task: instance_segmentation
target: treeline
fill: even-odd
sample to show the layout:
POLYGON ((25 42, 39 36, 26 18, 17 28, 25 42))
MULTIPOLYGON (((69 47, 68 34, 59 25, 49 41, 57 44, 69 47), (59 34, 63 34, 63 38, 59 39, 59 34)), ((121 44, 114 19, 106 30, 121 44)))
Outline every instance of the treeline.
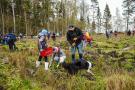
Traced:
MULTIPOLYGON (((63 34, 65 34, 65 30, 67 29, 67 25, 76 23, 77 24, 81 25, 79 20, 77 20, 77 12, 75 8, 77 8, 76 3, 77 2, 73 2, 64 0, 60 1, 46 0, 0 0, 0 21, 0 31, 4 33, 11 32, 15 32, 16 34, 23 33, 27 35, 36 34, 43 27, 54 32, 60 32, 63 34), (14 22, 15 19, 15 24, 14 22)), ((82 24, 84 24, 83 22, 82 24)))
MULTIPOLYGON (((0 32, 4 33, 13 32, 17 34, 22 33, 26 34, 27 35, 36 35, 39 31, 41 28, 45 28, 52 32, 60 32, 63 34, 65 34, 67 29, 67 26, 70 24, 74 24, 78 26, 82 29, 90 29, 94 31, 97 27, 100 32, 102 26, 106 28, 107 31, 111 26, 110 19, 111 21, 111 12, 109 11, 109 7, 107 4, 104 14, 104 16, 101 15, 99 4, 97 0, 91 0, 91 5, 86 2, 83 0, 77 1, 79 0, 0 0, 0 32)), ((133 2, 134 4, 134 0, 124 0, 123 4, 125 4, 124 7, 126 10, 125 15, 129 14, 128 15, 127 19, 131 14, 131 11, 130 7, 132 6, 132 13, 135 8, 133 2), (133 3, 132 4, 131 3, 129 7, 129 2, 133 3)), ((128 23, 128 18, 127 20, 128 23)))

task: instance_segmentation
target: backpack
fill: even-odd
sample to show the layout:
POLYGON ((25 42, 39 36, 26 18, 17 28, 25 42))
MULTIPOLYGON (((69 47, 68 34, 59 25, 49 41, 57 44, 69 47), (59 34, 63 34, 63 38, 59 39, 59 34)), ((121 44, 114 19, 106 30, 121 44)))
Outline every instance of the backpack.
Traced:
POLYGON ((7 42, 12 41, 10 40, 16 41, 17 40, 15 35, 11 33, 10 33, 8 34, 7 35, 7 42))

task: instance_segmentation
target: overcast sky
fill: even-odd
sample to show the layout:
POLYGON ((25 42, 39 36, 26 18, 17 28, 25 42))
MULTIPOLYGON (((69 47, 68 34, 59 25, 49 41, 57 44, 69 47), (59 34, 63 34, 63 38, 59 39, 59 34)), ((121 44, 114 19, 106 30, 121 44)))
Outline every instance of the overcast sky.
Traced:
MULTIPOLYGON (((102 14, 103 14, 105 8, 106 2, 108 4, 112 15, 114 16, 116 12, 116 8, 119 8, 121 14, 122 12, 122 4, 123 0, 98 0, 99 4, 102 14)), ((92 0, 87 0, 87 2, 90 2, 92 0)))

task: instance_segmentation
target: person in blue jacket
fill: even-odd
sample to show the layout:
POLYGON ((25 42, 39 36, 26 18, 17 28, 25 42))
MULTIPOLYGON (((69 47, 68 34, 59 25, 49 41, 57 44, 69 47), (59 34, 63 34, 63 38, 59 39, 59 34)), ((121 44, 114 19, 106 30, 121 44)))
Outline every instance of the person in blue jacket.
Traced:
POLYGON ((9 51, 10 50, 12 51, 16 49, 16 44, 15 46, 16 39, 16 35, 12 33, 10 33, 6 35, 6 40, 9 47, 9 51))
POLYGON ((49 68, 48 69, 49 65, 49 64, 47 56, 46 57, 42 57, 40 54, 40 52, 42 52, 46 47, 47 49, 47 32, 48 34, 47 30, 43 29, 38 35, 38 44, 39 56, 38 60, 36 62, 36 68, 38 68, 41 62, 42 58, 44 58, 45 62, 45 70, 48 70, 49 68))

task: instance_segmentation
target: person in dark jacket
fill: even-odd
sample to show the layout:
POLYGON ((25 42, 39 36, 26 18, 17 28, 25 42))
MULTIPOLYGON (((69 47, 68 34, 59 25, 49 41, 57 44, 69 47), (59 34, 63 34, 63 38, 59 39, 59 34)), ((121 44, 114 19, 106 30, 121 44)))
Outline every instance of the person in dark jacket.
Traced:
POLYGON ((75 60, 75 53, 77 48, 79 55, 79 60, 82 61, 83 59, 83 49, 82 51, 83 45, 82 41, 83 35, 82 31, 78 28, 73 26, 74 25, 70 25, 68 29, 67 36, 67 41, 70 43, 71 47, 72 59, 72 63, 73 63, 77 62, 75 60))
POLYGON ((117 37, 118 33, 119 32, 115 31, 114 32, 115 37, 117 37))
POLYGON ((111 38, 110 37, 110 35, 109 31, 106 30, 105 34, 106 34, 107 39, 111 38))
POLYGON ((10 51, 12 51, 16 49, 16 44, 15 46, 16 39, 16 35, 12 33, 10 33, 6 35, 7 38, 6 39, 7 43, 9 46, 10 51))
POLYGON ((55 41, 56 41, 56 35, 53 31, 52 36, 52 40, 55 41))
POLYGON ((128 30, 127 33, 128 36, 131 36, 131 30, 128 30))

